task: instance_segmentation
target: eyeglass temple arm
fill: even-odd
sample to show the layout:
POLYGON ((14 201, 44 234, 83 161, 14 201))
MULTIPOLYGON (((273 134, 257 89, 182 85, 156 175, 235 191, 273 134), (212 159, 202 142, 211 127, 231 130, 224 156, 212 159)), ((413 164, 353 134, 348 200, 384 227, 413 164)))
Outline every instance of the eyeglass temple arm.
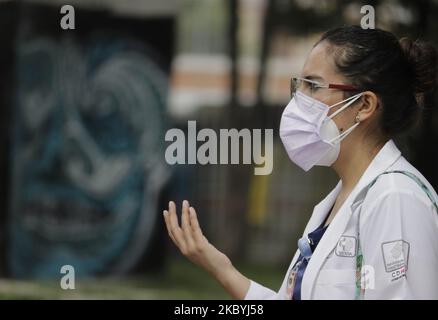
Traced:
POLYGON ((350 85, 338 84, 329 84, 327 88, 338 89, 349 91, 355 91, 359 90, 359 88, 355 86, 350 85))

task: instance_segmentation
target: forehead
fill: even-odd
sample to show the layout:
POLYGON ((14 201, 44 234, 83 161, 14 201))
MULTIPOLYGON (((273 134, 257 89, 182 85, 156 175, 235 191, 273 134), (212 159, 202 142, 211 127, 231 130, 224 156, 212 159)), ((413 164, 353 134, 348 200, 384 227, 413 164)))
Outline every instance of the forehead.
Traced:
POLYGON ((337 72, 336 67, 334 61, 333 54, 329 44, 324 41, 313 47, 306 60, 302 70, 301 77, 310 77, 314 80, 320 81, 322 80, 327 82, 337 80, 342 80, 343 76, 337 72))

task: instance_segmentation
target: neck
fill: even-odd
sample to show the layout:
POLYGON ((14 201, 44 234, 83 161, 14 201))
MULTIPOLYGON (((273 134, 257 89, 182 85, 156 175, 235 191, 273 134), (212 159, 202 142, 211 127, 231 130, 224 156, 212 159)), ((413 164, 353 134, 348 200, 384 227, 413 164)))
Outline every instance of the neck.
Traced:
POLYGON ((344 141, 349 144, 344 146, 343 152, 332 166, 338 175, 342 182, 342 191, 347 192, 351 191, 355 186, 371 162, 386 142, 372 143, 361 140, 358 142, 350 142, 356 139, 345 139, 344 141))

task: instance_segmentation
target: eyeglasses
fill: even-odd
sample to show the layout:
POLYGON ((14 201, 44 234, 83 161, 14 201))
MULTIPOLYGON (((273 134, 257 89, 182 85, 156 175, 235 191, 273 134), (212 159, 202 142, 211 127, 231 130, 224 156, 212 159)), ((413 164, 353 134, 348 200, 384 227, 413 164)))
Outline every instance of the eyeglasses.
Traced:
POLYGON ((295 77, 291 79, 290 86, 290 93, 292 98, 296 92, 298 90, 312 97, 314 93, 316 93, 318 89, 322 88, 329 89, 335 89, 345 91, 360 91, 360 88, 352 85, 342 84, 323 84, 319 82, 312 80, 304 78, 295 77))

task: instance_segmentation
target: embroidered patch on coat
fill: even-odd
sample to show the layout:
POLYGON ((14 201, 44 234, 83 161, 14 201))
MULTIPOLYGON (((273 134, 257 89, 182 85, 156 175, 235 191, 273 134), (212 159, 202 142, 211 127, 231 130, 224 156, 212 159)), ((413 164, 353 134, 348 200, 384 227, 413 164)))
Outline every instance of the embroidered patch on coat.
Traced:
POLYGON ((403 240, 394 241, 382 243, 382 251, 385 268, 385 272, 392 272, 403 268, 405 272, 407 270, 409 255, 409 247, 410 247, 409 243, 403 240))
POLYGON ((356 256, 357 246, 357 241, 356 237, 343 235, 339 240, 336 247, 335 253, 337 256, 344 257, 352 257, 356 256))

